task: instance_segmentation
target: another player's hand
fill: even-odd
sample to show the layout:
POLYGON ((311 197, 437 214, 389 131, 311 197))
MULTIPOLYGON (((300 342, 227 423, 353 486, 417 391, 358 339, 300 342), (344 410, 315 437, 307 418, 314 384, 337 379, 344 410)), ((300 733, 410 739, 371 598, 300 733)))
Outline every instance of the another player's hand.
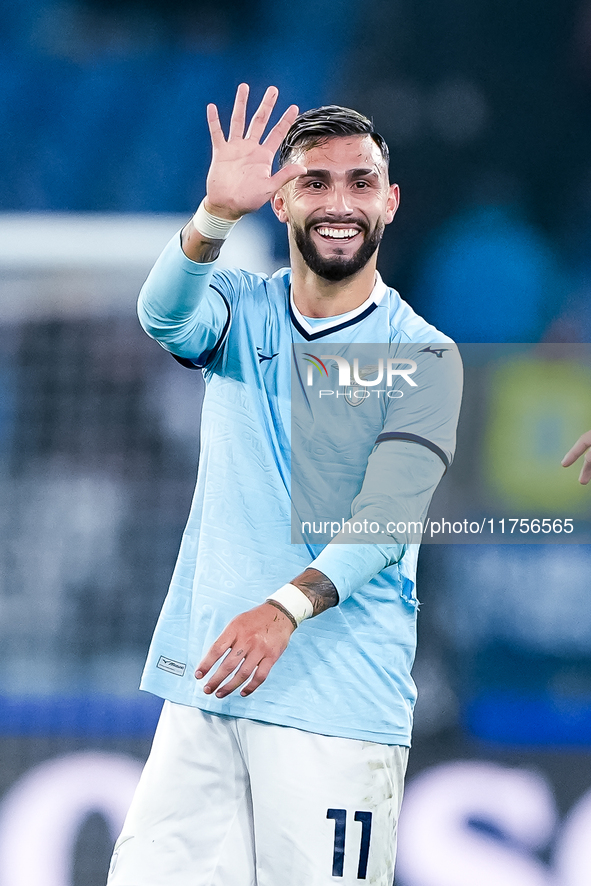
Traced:
POLYGON ((585 454, 584 462, 579 477, 579 482, 584 485, 588 484, 591 479, 591 430, 582 435, 562 460, 562 465, 567 467, 573 464, 581 455, 585 454))
POLYGON ((196 679, 202 679, 222 656, 228 653, 210 677, 204 689, 207 694, 215 693, 221 699, 246 683, 241 692, 241 696, 247 696, 263 683, 275 663, 286 648, 294 628, 290 619, 274 606, 264 603, 234 618, 211 647, 199 665, 195 673, 196 679), (223 681, 236 670, 236 672, 230 680, 222 686, 223 681))
POLYGON ((301 164, 288 164, 272 176, 273 159, 282 141, 298 114, 297 106, 291 105, 261 144, 261 139, 277 100, 278 90, 275 86, 268 88, 244 135, 246 120, 246 110, 249 88, 244 82, 238 87, 230 123, 228 139, 224 137, 216 104, 207 105, 207 119, 212 141, 213 155, 207 181, 207 191, 205 207, 211 214, 230 220, 234 220, 259 209, 288 181, 306 172, 306 168, 301 164))

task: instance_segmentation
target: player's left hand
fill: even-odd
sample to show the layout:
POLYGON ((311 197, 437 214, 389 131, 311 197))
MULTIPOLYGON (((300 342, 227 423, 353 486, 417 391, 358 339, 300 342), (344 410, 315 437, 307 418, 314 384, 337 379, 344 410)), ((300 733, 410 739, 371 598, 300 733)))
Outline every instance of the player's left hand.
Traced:
POLYGON ((198 666, 194 676, 198 679, 202 679, 220 658, 226 656, 210 677, 204 689, 205 694, 215 693, 217 698, 223 698, 239 687, 246 683, 241 692, 241 696, 249 696, 266 679, 272 667, 287 647, 291 635, 295 629, 290 619, 274 606, 264 603, 234 618, 214 643, 198 666), (235 670, 236 672, 226 684, 221 685, 235 670))
POLYGON ((572 465, 585 452, 585 459, 579 477, 579 482, 584 485, 587 485, 591 479, 591 430, 582 435, 561 461, 564 468, 572 465))

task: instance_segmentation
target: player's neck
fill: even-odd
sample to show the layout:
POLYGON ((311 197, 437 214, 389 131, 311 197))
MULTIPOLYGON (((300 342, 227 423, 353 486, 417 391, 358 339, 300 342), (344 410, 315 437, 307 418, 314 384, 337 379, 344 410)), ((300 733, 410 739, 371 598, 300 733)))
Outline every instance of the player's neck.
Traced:
POLYGON ((374 257, 357 273, 341 281, 336 282, 325 280, 309 269, 300 256, 292 256, 292 291, 295 305, 303 316, 315 318, 336 316, 354 310, 366 301, 374 288, 376 273, 376 261, 374 257))

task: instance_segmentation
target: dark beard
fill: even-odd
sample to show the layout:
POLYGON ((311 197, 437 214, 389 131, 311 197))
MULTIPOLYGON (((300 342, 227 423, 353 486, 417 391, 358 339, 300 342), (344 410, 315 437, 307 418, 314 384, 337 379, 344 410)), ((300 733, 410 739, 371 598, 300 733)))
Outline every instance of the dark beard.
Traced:
MULTIPOLYGON (((302 228, 293 225, 293 232, 296 244, 307 266, 315 273, 322 278, 332 282, 337 282, 353 275, 363 268, 378 248, 384 233, 384 227, 383 223, 378 222, 372 232, 367 235, 355 255, 348 259, 343 259, 336 257, 329 260, 322 258, 311 238, 310 233, 312 225, 302 228)), ((319 222, 315 220, 312 226, 317 226, 319 222)))

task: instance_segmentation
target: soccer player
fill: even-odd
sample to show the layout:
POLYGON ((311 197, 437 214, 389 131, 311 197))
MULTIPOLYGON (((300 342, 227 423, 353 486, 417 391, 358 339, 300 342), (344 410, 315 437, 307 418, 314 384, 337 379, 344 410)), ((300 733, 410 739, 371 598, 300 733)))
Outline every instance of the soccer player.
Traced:
POLYGON ((582 435, 564 457, 561 462, 564 468, 574 464, 581 455, 585 454, 583 463, 579 477, 579 482, 583 485, 587 485, 591 479, 591 430, 582 435))
POLYGON ((405 543, 399 523, 386 527, 387 516, 425 515, 431 496, 453 455, 461 385, 459 360, 452 342, 422 319, 376 274, 377 247, 399 204, 399 187, 388 180, 388 148, 366 117, 335 105, 301 114, 292 105, 262 140, 278 94, 270 87, 246 129, 247 85, 238 87, 227 139, 214 104, 207 108, 213 151, 205 198, 192 220, 167 246, 143 287, 138 312, 144 329, 188 368, 202 368, 206 381, 197 487, 171 584, 149 652, 141 687, 166 699, 153 746, 112 860, 108 886, 320 886, 361 882, 391 886, 415 689, 410 673, 415 647, 416 598, 414 580, 418 545, 405 543), (291 393, 299 411, 298 430, 325 427, 330 440, 316 438, 304 471, 312 497, 320 487, 348 490, 347 518, 368 527, 350 544, 346 520, 330 544, 290 543, 291 393), (268 201, 288 231, 291 267, 268 276, 216 268, 216 259, 233 224, 268 201), (380 396, 362 363, 373 343, 387 348, 408 368, 380 396), (357 415, 356 435, 332 434, 317 387, 307 384, 321 372, 339 424, 357 415), (340 383, 345 350, 358 344, 351 385, 340 383), (280 169, 272 175, 273 158, 280 147, 280 169), (413 360, 401 351, 418 342, 413 360), (379 525, 379 544, 369 534, 379 525))

